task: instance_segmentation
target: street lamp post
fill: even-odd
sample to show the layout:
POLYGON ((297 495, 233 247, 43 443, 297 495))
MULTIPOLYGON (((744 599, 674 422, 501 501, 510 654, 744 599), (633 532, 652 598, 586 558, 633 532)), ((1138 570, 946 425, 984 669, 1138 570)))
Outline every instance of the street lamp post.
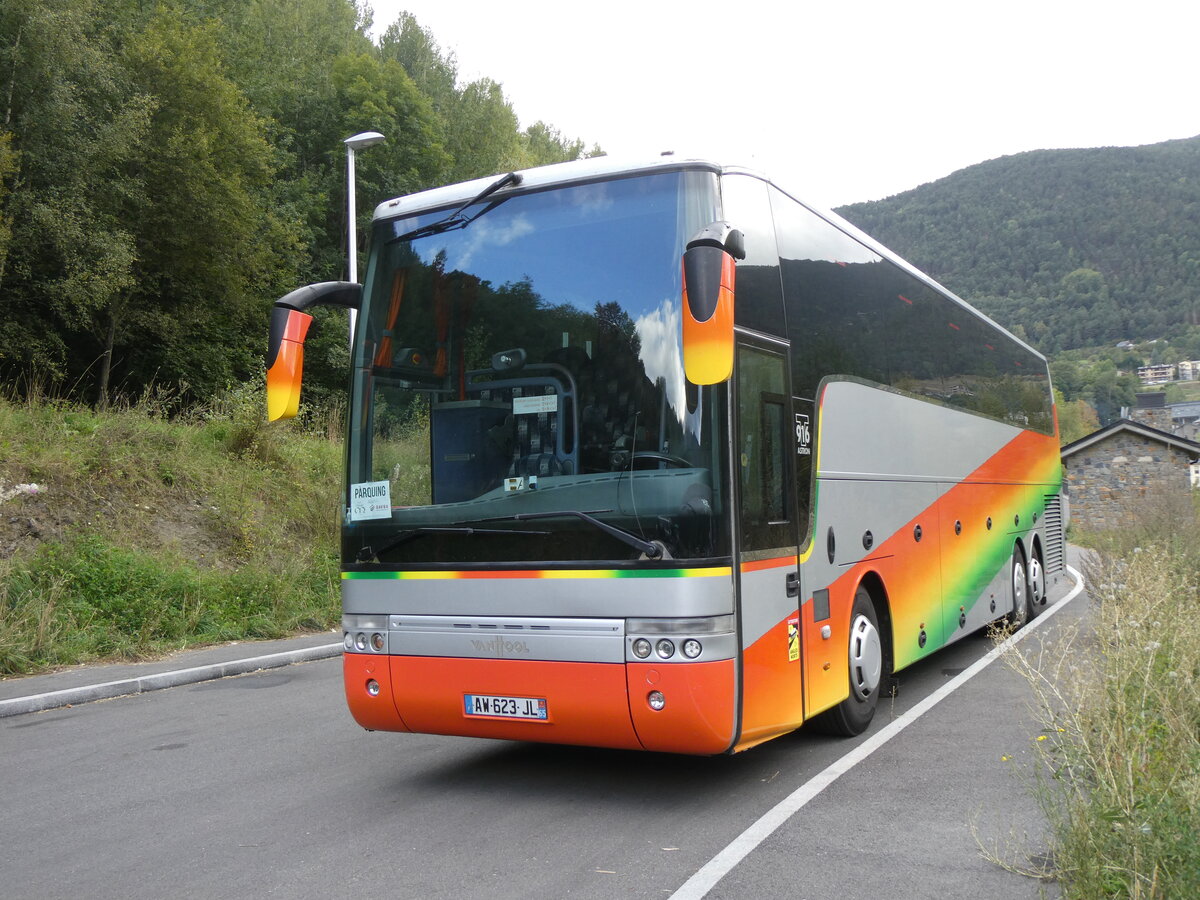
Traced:
MULTIPOLYGON (((383 134, 371 131, 357 134, 344 140, 347 150, 347 199, 348 221, 348 281, 357 283, 357 247, 355 185, 355 152, 386 140, 383 134)), ((357 314, 357 310, 351 309, 349 313, 349 345, 352 354, 357 314)))

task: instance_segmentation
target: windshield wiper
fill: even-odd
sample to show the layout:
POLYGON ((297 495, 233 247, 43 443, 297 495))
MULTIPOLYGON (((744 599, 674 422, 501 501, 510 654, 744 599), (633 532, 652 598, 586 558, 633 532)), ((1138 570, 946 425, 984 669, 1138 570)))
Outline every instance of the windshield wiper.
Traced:
MULTIPOLYGON (((480 520, 484 522, 507 521, 523 521, 568 516, 572 516, 584 521, 614 538, 643 553, 648 559, 661 559, 665 550, 661 543, 646 541, 632 533, 597 519, 591 513, 574 510, 560 510, 543 512, 521 513, 480 520)), ((604 513, 613 510, 594 510, 593 512, 604 513)))
POLYGON ((474 221, 508 199, 507 197, 492 202, 470 217, 461 215, 465 210, 478 203, 497 191, 509 185, 519 185, 523 180, 521 175, 511 172, 494 182, 473 198, 445 217, 427 225, 419 227, 389 240, 388 244, 431 236, 454 230, 465 228, 474 221))
POLYGON ((381 555, 416 538, 432 534, 485 535, 545 535, 550 532, 540 531, 503 529, 485 529, 469 527, 435 526, 424 526, 403 531, 384 544, 377 550, 369 545, 360 549, 356 555, 356 562, 366 562, 374 558, 378 560, 381 555))

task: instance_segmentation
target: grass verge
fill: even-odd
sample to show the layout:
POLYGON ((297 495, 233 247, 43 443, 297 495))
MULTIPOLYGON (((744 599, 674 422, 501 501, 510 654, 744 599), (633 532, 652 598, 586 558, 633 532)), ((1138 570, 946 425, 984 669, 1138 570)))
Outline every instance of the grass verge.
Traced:
POLYGON ((325 421, 310 428, 266 425, 260 384, 238 387, 207 408, 168 418, 155 398, 104 413, 53 401, 20 402, 0 399, 0 675, 26 674, 57 666, 102 659, 135 659, 193 645, 237 639, 282 637, 300 631, 332 628, 338 620, 337 514, 342 480, 342 447, 325 421))
POLYGON ((1066 898, 1200 898, 1200 614, 1200 543, 1196 539, 1200 524, 1194 505, 1185 500, 1154 503, 1132 528, 1085 537, 1094 550, 1084 570, 1094 610, 1087 630, 1063 629, 1039 649, 1014 653, 1011 660, 1031 681, 1038 697, 1043 729, 1037 744, 1047 764, 1035 790, 1052 830, 1054 867, 1066 898))

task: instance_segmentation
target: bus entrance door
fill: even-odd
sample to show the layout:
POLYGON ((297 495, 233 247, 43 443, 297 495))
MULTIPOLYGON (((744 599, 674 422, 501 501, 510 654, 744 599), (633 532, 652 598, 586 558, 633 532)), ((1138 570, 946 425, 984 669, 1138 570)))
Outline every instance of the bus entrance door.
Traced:
POLYGON ((738 522, 737 573, 742 652, 740 737, 737 747, 742 749, 795 728, 803 721, 799 568, 793 456, 795 443, 787 365, 787 343, 760 336, 739 335, 734 376, 734 459, 738 522))

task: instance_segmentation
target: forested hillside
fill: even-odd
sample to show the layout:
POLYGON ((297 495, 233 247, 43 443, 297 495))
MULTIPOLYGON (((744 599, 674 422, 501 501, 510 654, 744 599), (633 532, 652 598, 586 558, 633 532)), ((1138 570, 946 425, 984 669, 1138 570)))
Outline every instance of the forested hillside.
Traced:
MULTIPOLYGON (((345 138, 361 131, 380 131, 388 141, 358 155, 358 204, 364 224, 381 199, 451 181, 578 157, 585 147, 541 122, 523 130, 498 84, 488 79, 460 83, 454 59, 407 13, 371 41, 369 16, 352 0, 5 0, 0 6, 0 379, 10 384, 30 375, 58 391, 104 406, 112 392, 137 395, 150 383, 175 387, 185 399, 202 400, 260 370, 270 303, 299 284, 345 277, 345 138)), ((309 388, 342 387, 346 363, 344 312, 339 326, 317 331, 309 345, 309 388)))
POLYGON ((1170 338, 1173 358, 1200 358, 1200 149, 1199 137, 1140 147, 1028 152, 972 166, 938 181, 881 201, 846 206, 838 212, 1049 355, 1075 348, 1170 338))

